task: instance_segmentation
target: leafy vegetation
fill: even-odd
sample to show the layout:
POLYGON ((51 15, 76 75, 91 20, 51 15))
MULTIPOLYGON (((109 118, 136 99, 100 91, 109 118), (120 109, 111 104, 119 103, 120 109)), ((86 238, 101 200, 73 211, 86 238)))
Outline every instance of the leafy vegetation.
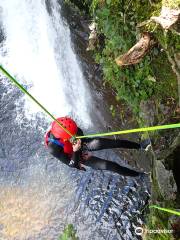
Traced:
MULTIPOLYGON (((146 227, 148 228, 146 229, 153 229, 151 230, 162 229, 169 229, 168 222, 168 214, 165 214, 157 210, 153 209, 151 209, 149 216, 148 214, 148 219, 146 227)), ((168 233, 162 233, 160 234, 147 234, 146 237, 147 240, 166 240, 173 239, 173 238, 172 234, 168 233)))
POLYGON ((59 240, 79 240, 78 236, 77 238, 76 236, 76 232, 72 224, 70 224, 66 226, 62 234, 59 238, 59 240))
MULTIPOLYGON (((176 225, 176 223, 172 223, 169 219, 172 215, 170 213, 159 211, 158 209, 150 208, 150 212, 148 216, 147 215, 147 220, 146 229, 153 230, 170 230, 173 232, 165 232, 160 234, 152 233, 147 233, 145 239, 148 240, 160 240, 179 239, 179 231, 176 225)), ((164 201, 160 203, 166 208, 166 207, 172 209, 177 207, 177 205, 175 202, 169 201, 164 201)), ((180 213, 178 212, 177 212, 178 214, 180 213)))
POLYGON ((170 31, 164 33, 162 29, 154 23, 145 24, 142 29, 137 28, 137 24, 147 21, 153 15, 159 15, 161 7, 161 1, 157 1, 152 5, 151 1, 143 0, 128 1, 120 0, 93 0, 91 6, 91 10, 97 24, 99 34, 103 34, 105 38, 104 43, 104 47, 102 51, 100 51, 102 43, 97 48, 95 53, 97 62, 102 65, 104 76, 104 80, 109 83, 116 90, 117 100, 124 100, 129 105, 130 105, 137 118, 139 117, 140 107, 140 103, 149 99, 154 98, 160 103, 170 97, 177 99, 177 82, 176 77, 173 73, 165 52, 166 49, 171 52, 179 49, 179 38, 170 31), (137 41, 137 36, 140 36, 140 32, 148 31, 153 32, 154 36, 157 40, 159 44, 153 49, 149 55, 145 57, 139 64, 128 67, 120 67, 116 65, 115 60, 116 57, 128 51, 137 41))

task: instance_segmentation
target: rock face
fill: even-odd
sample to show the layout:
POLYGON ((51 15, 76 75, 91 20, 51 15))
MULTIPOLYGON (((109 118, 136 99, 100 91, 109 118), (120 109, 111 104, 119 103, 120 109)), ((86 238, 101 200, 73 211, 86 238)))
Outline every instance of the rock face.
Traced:
POLYGON ((151 21, 152 20, 161 25, 163 29, 167 29, 166 30, 170 28, 179 20, 180 14, 180 10, 175 9, 171 9, 167 7, 163 6, 161 12, 160 16, 158 17, 151 17, 151 21))
POLYGON ((177 188, 173 175, 173 173, 170 169, 170 171, 166 170, 162 162, 161 161, 157 161, 157 168, 156 170, 157 174, 157 178, 159 186, 159 188, 163 197, 168 200, 175 200, 176 196, 177 188))
POLYGON ((94 50, 95 50, 96 47, 98 43, 98 38, 97 27, 95 22, 93 22, 93 23, 89 25, 90 32, 89 39, 89 44, 87 50, 87 51, 94 50))
POLYGON ((142 118, 143 118, 147 125, 148 126, 153 126, 155 118, 156 111, 155 106, 155 102, 151 100, 146 100, 148 101, 141 101, 140 106, 141 110, 141 114, 140 112, 142 118))

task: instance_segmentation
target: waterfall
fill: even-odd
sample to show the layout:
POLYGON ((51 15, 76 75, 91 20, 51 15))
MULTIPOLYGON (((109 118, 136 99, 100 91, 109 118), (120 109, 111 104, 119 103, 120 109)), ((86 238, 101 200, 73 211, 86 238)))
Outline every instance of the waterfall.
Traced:
MULTIPOLYGON (((5 41, 1 42, 0 55, 0 62, 9 70, 11 74, 16 76, 17 78, 28 90, 34 96, 52 113, 57 117, 59 116, 70 115, 84 126, 87 127, 91 125, 91 121, 88 110, 91 99, 87 84, 82 73, 81 68, 72 46, 69 27, 60 14, 61 9, 56 0, 52 0, 50 4, 51 14, 48 13, 45 1, 25 0, 0 0, 0 17, 5 41)), ((37 112, 42 111, 38 107, 27 98, 27 96, 23 96, 23 99, 16 102, 19 112, 25 111, 26 117, 35 118, 37 112), (25 103, 22 108, 22 100, 25 103)), ((6 80, 6 85, 8 80, 6 80)))

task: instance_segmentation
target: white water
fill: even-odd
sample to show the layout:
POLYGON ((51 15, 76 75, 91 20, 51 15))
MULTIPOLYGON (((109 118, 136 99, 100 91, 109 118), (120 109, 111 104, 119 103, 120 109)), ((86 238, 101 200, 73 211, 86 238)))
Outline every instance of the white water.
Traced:
MULTIPOLYGON (((70 31, 67 25, 59 14, 60 8, 56 0, 51 0, 52 13, 51 17, 48 13, 45 5, 45 1, 35 0, 0 0, 0 22, 3 26, 3 31, 6 38, 0 49, 0 61, 4 67, 22 83, 28 87, 28 91, 43 105, 53 114, 57 117, 58 116, 71 115, 85 127, 91 126, 91 120, 88 112, 91 101, 90 93, 77 59, 73 51, 70 36, 70 31)), ((41 112, 41 109, 29 100, 27 96, 23 96, 23 100, 25 104, 23 109, 28 118, 35 118, 37 113, 41 112)), ((22 101, 17 101, 17 110, 22 111, 22 101)), ((6 85, 7 80, 3 81, 6 85)))
MULTIPOLYGON (((72 201, 75 191, 75 183, 70 176, 71 172, 67 169, 58 161, 49 157, 43 144, 41 144, 38 138, 39 130, 35 135, 36 126, 42 128, 38 124, 37 120, 39 116, 46 120, 51 118, 46 119, 46 115, 25 95, 19 99, 17 95, 16 110, 5 106, 15 99, 11 91, 14 91, 15 87, 10 87, 9 91, 13 97, 4 102, 1 106, 7 109, 7 123, 5 118, 0 127, 1 136, 4 140, 4 144, 1 143, 0 152, 5 149, 4 159, 0 158, 0 183, 1 187, 0 192, 0 240, 17 239, 21 240, 28 239, 57 239, 61 229, 66 223, 67 214, 66 209, 66 204, 72 201), (26 121, 24 115, 29 119, 36 119, 35 124, 30 128, 31 121, 26 121), (17 113, 15 125, 12 116, 16 116, 15 110, 17 113)), ((62 19, 59 13, 59 7, 56 0, 51 1, 52 12, 51 17, 48 13, 44 1, 38 0, 0 0, 0 24, 3 28, 3 32, 5 36, 5 41, 0 44, 0 63, 25 86, 27 86, 31 94, 53 114, 56 116, 71 115, 85 128, 91 126, 91 121, 88 110, 90 110, 91 100, 87 85, 78 62, 72 48, 69 29, 66 23, 62 19)), ((9 80, 0 76, 0 84, 4 84, 8 87, 13 85, 9 80)), ((0 109, 2 114, 5 110, 0 109)))

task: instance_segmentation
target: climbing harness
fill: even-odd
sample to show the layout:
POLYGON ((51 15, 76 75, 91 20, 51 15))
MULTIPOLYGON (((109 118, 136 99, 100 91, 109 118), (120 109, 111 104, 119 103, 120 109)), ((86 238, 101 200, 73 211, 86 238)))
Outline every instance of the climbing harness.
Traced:
POLYGON ((69 131, 43 106, 25 89, 22 85, 18 83, 16 79, 13 77, 0 65, 0 69, 4 75, 12 81, 21 91, 27 95, 45 112, 55 121, 56 121, 61 128, 68 134, 71 136, 70 140, 68 140, 72 143, 79 139, 90 137, 95 137, 108 136, 124 134, 139 132, 144 132, 160 130, 167 129, 180 128, 180 123, 172 124, 158 126, 139 128, 135 129, 125 130, 113 132, 103 133, 91 134, 83 136, 76 136, 74 135, 69 131))

